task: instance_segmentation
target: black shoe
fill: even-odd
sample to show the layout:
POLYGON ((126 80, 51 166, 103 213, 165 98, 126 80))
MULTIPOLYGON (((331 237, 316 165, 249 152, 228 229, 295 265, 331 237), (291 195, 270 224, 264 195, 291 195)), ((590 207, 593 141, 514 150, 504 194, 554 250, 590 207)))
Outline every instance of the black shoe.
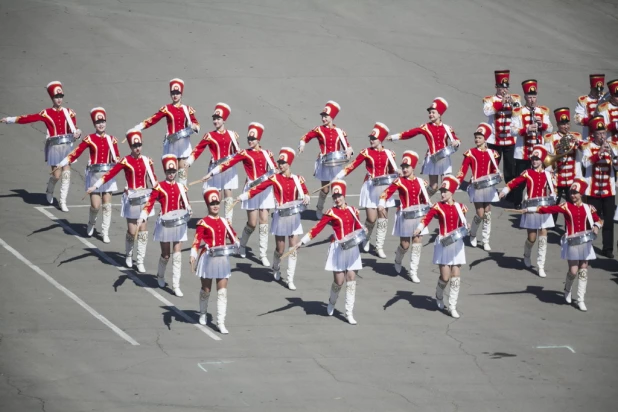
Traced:
POLYGON ((611 259, 614 258, 613 250, 603 250, 601 254, 606 257, 611 259))

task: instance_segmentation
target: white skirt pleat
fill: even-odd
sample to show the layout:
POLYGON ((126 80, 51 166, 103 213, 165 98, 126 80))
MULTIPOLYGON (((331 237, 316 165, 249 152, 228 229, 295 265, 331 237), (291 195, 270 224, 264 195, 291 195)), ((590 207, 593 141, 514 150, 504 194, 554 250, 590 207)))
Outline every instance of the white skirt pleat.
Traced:
POLYGON ((179 158, 188 158, 192 151, 192 146, 190 141, 190 137, 186 137, 178 140, 171 143, 166 139, 164 139, 163 148, 163 155, 172 154, 176 155, 179 158))
POLYGON ((460 265, 466 263, 464 242, 461 238, 456 242, 446 247, 441 244, 439 240, 441 236, 437 236, 434 245, 433 264, 450 265, 460 265))
POLYGON ((185 224, 173 227, 164 227, 161 222, 160 216, 155 223, 154 235, 153 237, 154 241, 165 242, 179 242, 187 240, 187 224, 185 224))
POLYGON ((555 226, 552 214, 525 213, 521 217, 520 228, 533 229, 550 228, 555 226))
POLYGON ((325 267, 327 271, 341 272, 349 270, 362 270, 362 263, 359 248, 355 247, 345 250, 339 246, 337 242, 332 242, 329 246, 328 254, 325 267))
POLYGON ((55 166, 59 164, 66 156, 72 152, 73 148, 73 143, 68 144, 56 145, 46 145, 46 149, 47 153, 46 152, 47 164, 50 166, 55 166))
POLYGON ((426 155, 423 163, 422 168, 421 174, 430 175, 442 175, 447 174, 452 172, 451 160, 450 157, 446 157, 435 163, 430 160, 429 155, 426 155))
POLYGON ((230 190, 238 188, 238 178, 236 168, 235 166, 222 173, 215 175, 211 179, 204 183, 203 188, 203 192, 208 188, 214 187, 219 190, 230 189, 230 190))
MULTIPOLYGON (((269 187, 256 196, 248 200, 242 201, 242 209, 245 210, 270 209, 274 209, 276 205, 272 187, 269 187)), ((243 193, 247 191, 247 184, 244 185, 243 193)))
POLYGON ((318 180, 323 181, 332 181, 337 174, 343 169, 344 165, 330 166, 322 166, 321 162, 319 157, 315 162, 314 169, 314 175, 318 180))
MULTIPOLYGON (((100 186, 94 193, 116 192, 118 190, 116 181, 114 176, 114 178, 100 186)), ((106 173, 92 173, 86 169, 85 174, 85 189, 87 192, 87 189, 106 173)))
MULTIPOLYGON (((367 179, 362 186, 359 198, 359 208, 377 208, 380 200, 380 196, 388 187, 388 185, 378 186, 373 186, 371 179, 367 179)), ((392 196, 386 203, 385 207, 387 208, 395 206, 395 200, 392 196)))
POLYGON ((228 279, 231 275, 231 269, 228 256, 219 256, 215 257, 211 256, 206 252, 203 252, 200 257, 197 264, 196 275, 201 278, 214 279, 228 279))
POLYGON ((592 260, 596 259, 596 254, 595 254, 592 242, 588 242, 580 245, 574 246, 569 246, 564 235, 561 239, 561 259, 566 260, 592 260))
MULTIPOLYGON (((129 201, 129 195, 126 191, 123 194, 122 200, 121 217, 128 219, 138 219, 145 204, 139 205, 131 205, 129 201)), ((148 217, 154 216, 155 212, 154 207, 148 217)))
POLYGON ((469 184, 467 191, 469 196, 470 202, 499 202, 499 195, 497 190, 494 186, 481 189, 476 189, 473 184, 469 184))
MULTIPOLYGON (((395 216, 395 221, 392 232, 392 236, 405 237, 411 237, 422 218, 410 219, 405 219, 401 210, 398 210, 395 216)), ((422 230, 421 235, 425 235, 429 233, 427 227, 422 230)))
POLYGON ((271 234, 278 236, 286 236, 299 235, 303 234, 303 231, 301 223, 300 213, 289 216, 280 216, 275 209, 272 220, 271 229, 271 234))

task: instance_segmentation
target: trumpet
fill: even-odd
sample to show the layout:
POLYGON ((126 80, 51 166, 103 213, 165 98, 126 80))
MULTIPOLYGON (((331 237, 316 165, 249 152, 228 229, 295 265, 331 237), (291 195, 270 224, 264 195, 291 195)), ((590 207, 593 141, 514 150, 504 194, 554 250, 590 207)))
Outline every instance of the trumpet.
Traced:
POLYGON ((502 99, 503 101, 503 107, 506 109, 508 109, 520 107, 520 103, 516 101, 514 103, 512 97, 510 94, 506 94, 508 95, 504 95, 502 99))

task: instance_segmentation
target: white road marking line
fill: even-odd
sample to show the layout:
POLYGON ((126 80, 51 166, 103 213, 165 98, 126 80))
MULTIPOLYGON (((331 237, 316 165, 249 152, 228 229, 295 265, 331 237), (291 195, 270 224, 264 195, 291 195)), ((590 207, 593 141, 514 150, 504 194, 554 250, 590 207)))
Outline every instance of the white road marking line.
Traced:
POLYGON ((208 372, 206 368, 202 365, 218 365, 234 363, 234 361, 210 361, 208 362, 203 362, 197 363, 197 366, 205 372, 208 372))
POLYGON ((198 323, 184 312, 178 308, 171 302, 154 290, 150 288, 133 273, 133 269, 127 268, 119 264, 113 259, 94 245, 82 237, 69 226, 56 217, 51 213, 42 207, 34 207, 53 221, 60 225, 68 232, 89 248, 90 248, 103 259, 118 270, 126 275, 143 289, 165 305, 170 307, 172 311, 182 318, 188 323, 191 324, 210 337, 214 340, 218 341, 222 339, 209 329, 203 326, 198 323))
POLYGON ((561 348, 565 348, 569 350, 573 353, 576 353, 574 349, 572 347, 564 345, 552 345, 550 346, 538 346, 535 348, 542 349, 550 349, 561 348))
MULTIPOLYGON (((92 205, 88 204, 80 204, 78 205, 67 205, 68 208, 74 208, 89 207, 92 205)), ((35 207, 35 209, 58 209, 58 207, 51 205, 49 206, 43 206, 35 207)), ((122 206, 122 204, 113 204, 112 202, 112 206, 122 206)))
POLYGON ((126 333, 90 306, 68 289, 59 283, 52 277, 37 266, 32 263, 17 251, 0 238, 0 243, 4 248, 10 252, 21 261, 67 296, 72 299, 83 308, 113 331, 132 345, 137 346, 140 344, 126 333))

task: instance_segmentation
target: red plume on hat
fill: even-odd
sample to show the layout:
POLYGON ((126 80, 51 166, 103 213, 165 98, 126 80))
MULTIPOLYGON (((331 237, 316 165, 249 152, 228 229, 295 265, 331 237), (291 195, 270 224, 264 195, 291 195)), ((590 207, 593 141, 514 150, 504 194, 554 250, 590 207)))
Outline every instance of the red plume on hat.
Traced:
POLYGON ((48 93, 51 99, 52 98, 53 99, 56 95, 60 94, 64 94, 62 83, 59 81, 51 81, 46 87, 48 93))

